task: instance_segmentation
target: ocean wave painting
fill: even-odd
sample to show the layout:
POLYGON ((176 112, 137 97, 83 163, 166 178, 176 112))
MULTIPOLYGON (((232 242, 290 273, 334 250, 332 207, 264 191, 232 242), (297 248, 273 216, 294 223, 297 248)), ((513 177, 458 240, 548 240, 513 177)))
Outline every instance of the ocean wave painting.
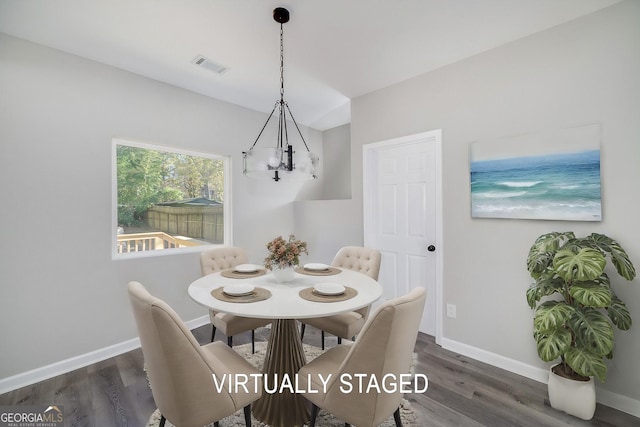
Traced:
POLYGON ((598 148, 559 153, 557 146, 547 154, 492 158, 485 153, 480 160, 474 159, 472 148, 470 165, 471 175, 471 209, 472 217, 589 221, 601 221, 600 152, 598 143, 598 148))

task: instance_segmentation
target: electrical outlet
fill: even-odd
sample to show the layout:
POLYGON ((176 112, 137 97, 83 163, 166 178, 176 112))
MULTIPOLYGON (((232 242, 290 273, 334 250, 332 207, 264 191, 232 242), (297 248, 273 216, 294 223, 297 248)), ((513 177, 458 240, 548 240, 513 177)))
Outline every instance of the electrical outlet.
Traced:
POLYGON ((447 304, 446 308, 447 312, 447 317, 454 318, 456 318, 456 305, 452 304, 447 304))

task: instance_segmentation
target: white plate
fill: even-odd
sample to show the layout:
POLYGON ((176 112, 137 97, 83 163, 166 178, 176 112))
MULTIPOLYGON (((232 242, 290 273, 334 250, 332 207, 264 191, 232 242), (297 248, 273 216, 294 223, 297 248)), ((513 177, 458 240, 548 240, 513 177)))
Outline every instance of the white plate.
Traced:
POLYGON ((319 294, 324 295, 339 295, 345 293, 345 287, 342 285, 334 283, 318 283, 314 285, 314 291, 319 294))
POLYGON ((241 265, 237 265, 234 269, 234 271, 242 273, 250 273, 255 272, 258 270, 258 266, 257 266, 253 264, 239 264, 241 265))
POLYGON ((330 267, 328 265, 320 263, 308 263, 304 265, 304 269, 308 270, 317 271, 321 271, 326 270, 330 267))
POLYGON ((255 288, 253 285, 246 283, 240 283, 238 284, 228 285, 223 288, 223 293, 232 296, 240 296, 249 295, 253 292, 255 288))

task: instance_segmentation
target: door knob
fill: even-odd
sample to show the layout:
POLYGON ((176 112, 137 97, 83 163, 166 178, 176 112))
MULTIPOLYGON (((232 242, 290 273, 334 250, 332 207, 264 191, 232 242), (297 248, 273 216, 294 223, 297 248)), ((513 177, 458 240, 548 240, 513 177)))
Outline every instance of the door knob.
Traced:
POLYGON ((436 248, 435 247, 434 245, 429 245, 427 248, 428 251, 430 252, 434 252, 436 248))

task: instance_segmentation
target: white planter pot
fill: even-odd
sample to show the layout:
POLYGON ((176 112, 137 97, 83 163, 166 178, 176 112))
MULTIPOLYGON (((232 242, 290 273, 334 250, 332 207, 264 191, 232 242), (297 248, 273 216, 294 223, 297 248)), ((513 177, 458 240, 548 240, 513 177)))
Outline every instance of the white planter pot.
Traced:
POLYGON ((593 377, 588 381, 578 381, 565 378, 555 374, 550 367, 549 373, 548 392, 551 406, 556 409, 585 420, 590 420, 595 413, 596 403, 595 385, 593 377))
POLYGON ((273 275, 278 283, 284 283, 292 281, 295 277, 295 269, 294 266, 282 269, 276 268, 272 271, 273 275))

